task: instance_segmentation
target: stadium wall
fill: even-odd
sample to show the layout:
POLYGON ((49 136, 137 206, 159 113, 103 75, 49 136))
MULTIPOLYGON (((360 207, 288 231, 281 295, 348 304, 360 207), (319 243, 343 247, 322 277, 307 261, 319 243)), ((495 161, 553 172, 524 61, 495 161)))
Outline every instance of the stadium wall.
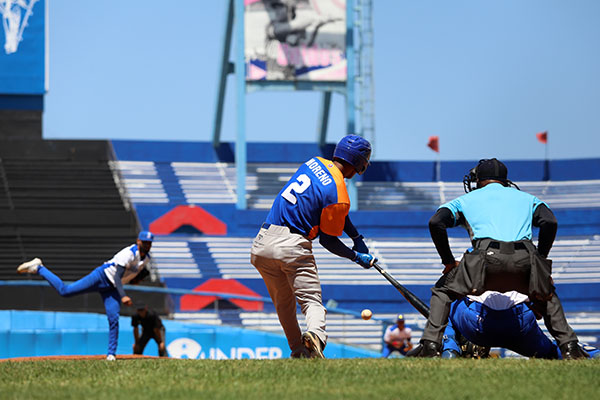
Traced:
MULTIPOLYGON (((108 324, 105 316, 100 314, 4 310, 0 312, 0 358, 6 358, 63 355, 90 355, 105 354, 108 340, 108 324)), ((284 336, 271 333, 231 327, 202 325, 163 320, 166 330, 166 342, 169 356, 175 358, 239 359, 244 358, 261 358, 265 359, 284 358, 289 357, 289 349, 284 336)), ((326 358, 353 358, 378 357, 379 353, 341 344, 329 343, 325 350, 326 358)), ((130 318, 120 317, 118 354, 132 354, 133 336, 130 318)), ((155 341, 150 341, 144 354, 158 356, 158 351, 155 341)))

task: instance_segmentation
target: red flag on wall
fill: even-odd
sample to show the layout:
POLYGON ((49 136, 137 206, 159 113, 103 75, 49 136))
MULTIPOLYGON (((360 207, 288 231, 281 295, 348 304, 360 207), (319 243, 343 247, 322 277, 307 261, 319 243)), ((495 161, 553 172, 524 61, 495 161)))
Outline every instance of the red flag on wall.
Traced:
POLYGON ((439 153, 439 136, 430 136, 429 139, 427 146, 437 153, 439 153))
POLYGON ((542 132, 540 132, 536 134, 537 139, 542 143, 546 144, 548 140, 548 132, 546 131, 542 132))

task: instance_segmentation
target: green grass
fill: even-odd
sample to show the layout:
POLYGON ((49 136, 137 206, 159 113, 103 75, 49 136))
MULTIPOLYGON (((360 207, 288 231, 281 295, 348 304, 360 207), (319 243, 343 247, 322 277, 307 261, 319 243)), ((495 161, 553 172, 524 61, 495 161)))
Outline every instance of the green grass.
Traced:
POLYGON ((0 399, 109 399, 237 399, 342 399, 529 399, 593 399, 599 396, 597 382, 600 375, 600 360, 560 361, 509 359, 469 360, 383 359, 327 360, 142 360, 103 361, 72 361, 0 362, 0 399))

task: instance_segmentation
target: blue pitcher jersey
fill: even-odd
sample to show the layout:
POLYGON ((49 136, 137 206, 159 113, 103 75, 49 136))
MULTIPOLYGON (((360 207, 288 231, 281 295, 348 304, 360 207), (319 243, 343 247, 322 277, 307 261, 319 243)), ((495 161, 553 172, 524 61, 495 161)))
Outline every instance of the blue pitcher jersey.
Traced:
POLYGON ((468 223, 472 239, 489 238, 509 242, 532 238, 532 220, 535 209, 541 204, 546 204, 534 196, 511 187, 505 187, 498 183, 491 183, 482 188, 472 191, 441 206, 449 209, 457 221, 460 212, 468 223))
POLYGON ((302 233, 310 239, 314 239, 321 232, 333 236, 342 236, 346 215, 347 217, 350 207, 350 202, 343 176, 340 170, 329 160, 315 156, 300 166, 294 175, 283 188, 275 199, 266 220, 267 223, 288 227, 302 233))

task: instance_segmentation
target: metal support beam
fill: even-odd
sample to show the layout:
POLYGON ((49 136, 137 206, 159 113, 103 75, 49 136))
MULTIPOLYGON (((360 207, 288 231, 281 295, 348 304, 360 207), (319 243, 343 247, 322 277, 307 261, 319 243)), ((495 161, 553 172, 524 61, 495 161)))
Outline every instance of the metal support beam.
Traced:
POLYGON ((213 147, 218 148, 220 144, 221 129, 226 85, 227 77, 229 73, 232 73, 232 65, 229 60, 231 45, 231 41, 233 29, 234 13, 233 0, 229 0, 229 4, 227 8, 225 28, 223 44, 223 50, 221 60, 221 67, 219 75, 219 83, 216 100, 216 108, 213 123, 213 147))
POLYGON ((355 58, 354 41, 354 0, 348 0, 346 4, 347 9, 346 10, 346 52, 347 70, 346 93, 346 113, 347 127, 346 134, 355 134, 355 78, 355 66, 356 62, 355 58))
POLYGON ((237 191, 237 209, 243 210, 247 208, 246 195, 246 169, 247 165, 246 126, 246 106, 245 102, 246 92, 245 60, 244 23, 244 0, 235 0, 235 38, 236 42, 235 55, 235 62, 237 117, 236 121, 237 125, 235 152, 237 191))
MULTIPOLYGON (((354 96, 355 90, 355 62, 354 39, 354 0, 348 0, 346 3, 346 50, 347 72, 346 91, 346 134, 355 134, 355 100, 354 96)), ((355 212, 358 208, 358 196, 355 183, 355 179, 347 181, 348 193, 351 205, 350 210, 355 212)))
POLYGON ((318 142, 320 147, 323 147, 325 145, 328 126, 329 116, 331 101, 331 96, 332 94, 329 90, 323 93, 320 112, 319 118, 318 135, 318 142))

